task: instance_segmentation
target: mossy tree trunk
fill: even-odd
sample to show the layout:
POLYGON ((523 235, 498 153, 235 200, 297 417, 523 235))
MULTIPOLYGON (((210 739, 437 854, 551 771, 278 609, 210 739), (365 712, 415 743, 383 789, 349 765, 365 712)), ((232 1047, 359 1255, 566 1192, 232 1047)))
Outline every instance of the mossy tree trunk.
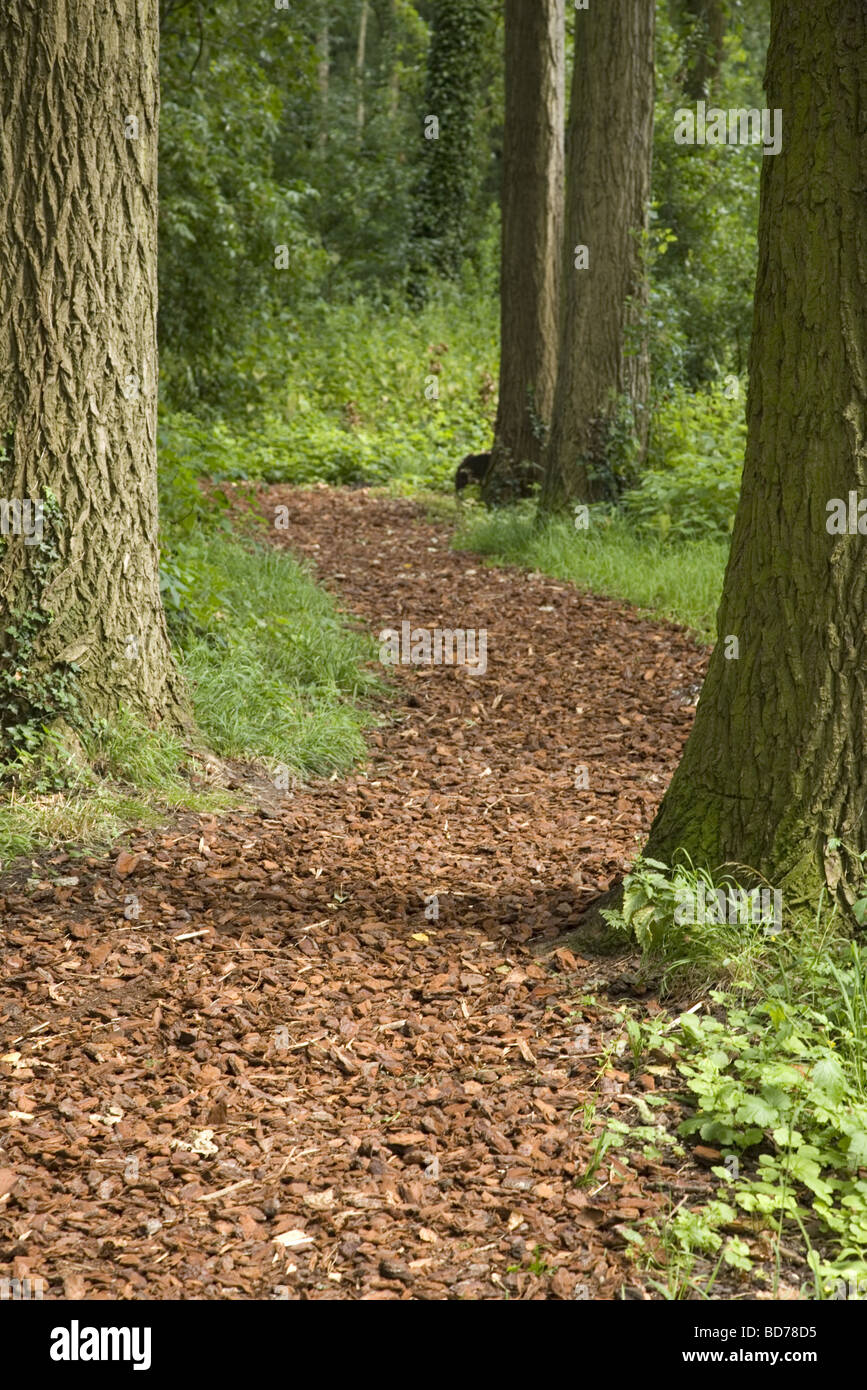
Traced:
POLYGON ((867 848, 867 534, 828 534, 831 499, 867 498, 867 138, 867 11, 862 0, 818 0, 808 6, 773 0, 766 82, 768 106, 783 110, 782 152, 763 161, 757 282, 747 410, 748 434, 743 482, 717 624, 717 642, 684 755, 651 830, 646 853, 667 861, 679 847, 708 868, 732 862, 751 867, 784 892, 784 905, 815 900, 825 881, 848 898, 858 855, 867 848), (827 851, 830 836, 844 839, 849 852, 827 851))
POLYGON ((455 278, 468 251, 469 216, 478 180, 477 162, 474 153, 474 136, 484 44, 492 25, 490 0, 436 0, 428 56, 420 174, 415 188, 409 291, 416 301, 424 299, 431 273, 455 278))
POLYGON ((0 722, 10 743, 10 731, 67 712, 66 697, 75 688, 83 718, 113 715, 121 702, 154 722, 166 718, 181 726, 187 721, 181 682, 173 666, 159 591, 156 456, 156 267, 158 66, 157 0, 6 0, 0 15, 0 429, 5 446, 0 491, 8 506, 6 533, 0 544, 0 722), (19 533, 15 508, 31 502, 29 538, 19 533), (42 507, 42 538, 36 540, 36 504, 42 507))
POLYGON ((505 0, 505 110, 503 166, 501 279, 501 347, 498 409, 491 463, 484 494, 522 495, 541 475, 542 456, 553 404, 557 359, 560 257, 562 250, 565 108, 565 21, 563 0, 505 0))
POLYGON ((636 466, 646 444, 649 367, 644 328, 647 293, 644 240, 649 209, 654 87, 654 0, 622 0, 617 5, 593 3, 575 15, 575 57, 567 137, 565 234, 557 377, 552 421, 540 504, 543 512, 565 510, 572 502, 593 500, 616 494, 626 471, 636 466))

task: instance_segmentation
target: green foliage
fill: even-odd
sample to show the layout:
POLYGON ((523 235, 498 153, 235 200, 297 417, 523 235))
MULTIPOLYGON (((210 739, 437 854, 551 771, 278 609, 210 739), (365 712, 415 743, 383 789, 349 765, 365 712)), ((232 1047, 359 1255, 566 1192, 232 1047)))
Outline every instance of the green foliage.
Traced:
POLYGON ((468 222, 478 176, 478 164, 471 156, 486 42, 492 38, 493 7, 485 0, 439 0, 435 7, 428 59, 424 118, 438 121, 437 135, 420 129, 421 172, 414 194, 413 249, 409 288, 416 299, 423 299, 431 273, 455 277, 470 250, 468 222))
POLYGON ((300 178, 316 190, 316 199, 306 207, 307 222, 327 252, 327 264, 318 287, 323 298, 348 300, 360 292, 374 299, 403 288, 408 264, 412 213, 411 187, 417 173, 420 110, 429 37, 427 24, 410 0, 374 0, 368 26, 363 82, 359 84, 356 68, 360 0, 319 0, 285 18, 290 32, 298 30, 311 42, 321 41, 326 14, 329 64, 327 96, 317 93, 313 100, 286 102, 275 159, 278 177, 290 180, 300 178), (363 123, 359 129, 359 98, 363 98, 363 123))
POLYGON ((645 1034, 638 1046, 671 1056, 688 1089, 694 1110, 677 1131, 744 1157, 714 1169, 730 1205, 781 1228, 792 1221, 807 1241, 806 1255, 822 1297, 838 1275, 861 1279, 867 1272, 867 958, 861 945, 849 939, 837 917, 820 904, 812 922, 784 914, 781 931, 731 924, 677 925, 676 904, 712 879, 683 865, 670 868, 653 860, 639 860, 626 880, 622 911, 605 914, 613 925, 633 931, 646 954, 665 963, 679 984, 728 978, 728 989, 710 989, 711 1010, 704 1014, 697 1008, 678 1017, 675 1027, 657 1020, 637 1027, 645 1034), (817 1251, 806 1234, 808 1222, 821 1246, 817 1251))
MULTIPOLYGON (((315 481, 381 483, 396 477, 412 477, 423 485, 451 489, 455 466, 464 454, 490 445, 495 399, 497 313, 494 301, 457 287, 437 296, 416 316, 402 306, 391 309, 363 301, 334 307, 325 318, 316 310, 297 319, 291 355, 278 340, 259 348, 258 362, 279 364, 280 378, 270 385, 268 407, 230 421, 202 422, 187 412, 165 412, 160 436, 161 470, 187 469, 188 485, 170 505, 183 505, 189 494, 189 478, 203 472, 215 479, 248 477, 308 484, 315 481), (426 395, 435 382, 438 400, 426 395)), ((262 369, 254 357, 238 365, 244 377, 261 377, 262 369)))
POLYGON ((623 897, 619 908, 603 910, 602 915, 614 928, 633 938, 644 953, 665 965, 660 987, 682 987, 688 979, 702 987, 710 981, 728 981, 736 988, 753 984, 761 967, 768 940, 778 929, 778 924, 761 910, 774 900, 748 895, 731 874, 712 875, 702 868, 695 869, 685 855, 670 866, 639 855, 623 881, 623 897))
MULTIPOLYGON (((678 382, 694 388, 728 371, 746 372, 756 263, 759 179, 763 158, 760 148, 731 146, 681 146, 674 144, 674 114, 678 107, 696 105, 684 92, 688 39, 673 26, 667 5, 657 5, 655 128, 654 129, 652 237, 654 256, 650 311, 651 351, 655 390, 661 391, 678 382)), ((733 4, 727 31, 724 62, 712 103, 722 108, 763 107, 762 78, 769 23, 765 0, 758 4, 733 4)))
POLYGON ((317 285, 328 262, 310 221, 310 210, 317 193, 304 179, 275 177, 275 156, 288 101, 310 96, 313 80, 312 51, 301 34, 292 35, 293 62, 285 63, 285 35, 273 10, 262 5, 247 25, 239 22, 234 6, 217 1, 206 16, 177 6, 163 26, 161 52, 162 101, 160 143, 160 335, 164 389, 178 400, 190 395, 222 408, 244 409, 251 384, 239 392, 232 362, 239 348, 317 285), (288 247, 288 268, 275 269, 275 246, 288 247))
MULTIPOLYGON (((77 723, 78 700, 76 687, 77 667, 69 662, 47 664, 40 650, 40 638, 50 626, 52 613, 44 604, 44 593, 60 557, 57 538, 64 523, 63 515, 54 495, 49 492, 43 499, 43 537, 28 547, 28 563, 24 588, 16 596, 0 641, 0 760, 7 763, 20 752, 37 750, 53 720, 63 717, 77 723)), ((13 542, 4 537, 0 543, 0 552, 13 542)))
POLYGON ((740 383, 732 376, 727 384, 690 394, 680 387, 672 390, 658 405, 654 415, 646 469, 638 485, 621 498, 623 515, 637 532, 671 540, 695 540, 705 536, 726 541, 730 535, 740 490, 746 431, 740 383), (737 391, 737 396, 727 399, 724 390, 737 391))

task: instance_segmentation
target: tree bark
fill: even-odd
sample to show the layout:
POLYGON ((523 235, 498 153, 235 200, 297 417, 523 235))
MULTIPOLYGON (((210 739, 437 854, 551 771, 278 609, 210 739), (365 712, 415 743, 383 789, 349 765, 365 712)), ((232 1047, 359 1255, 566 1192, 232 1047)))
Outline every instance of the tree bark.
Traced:
POLYGON ((498 408, 491 464, 484 489, 486 501, 501 493, 523 496, 540 477, 544 444, 553 406, 557 358, 560 258, 562 249, 565 103, 565 24, 563 0, 505 0, 505 110, 503 164, 501 279, 501 346, 498 408))
POLYGON ((356 126, 359 139, 363 132, 365 116, 364 91, 364 73, 368 19, 368 0, 361 0, 356 58, 357 109, 356 114, 356 126))
POLYGON ((649 208, 654 86, 654 0, 623 0, 619 5, 597 4, 576 13, 575 54, 566 156, 567 184, 557 383, 540 505, 543 511, 556 512, 576 501, 593 500, 616 494, 628 469, 636 466, 646 444, 649 364, 644 331, 647 293, 643 241, 649 208), (587 268, 580 268, 584 253, 575 248, 586 248, 587 268))
POLYGON ((867 541, 862 534, 829 534, 829 502, 867 497, 867 146, 863 135, 867 100, 867 13, 861 0, 821 0, 805 6, 773 0, 766 83, 768 105, 783 112, 782 152, 763 161, 757 278, 747 411, 748 435, 743 481, 717 625, 717 641, 687 747, 651 831, 646 853, 667 861, 679 847, 711 869, 727 862, 747 866, 784 891, 785 906, 813 902, 826 881, 846 900, 859 867, 853 857, 867 849, 867 592, 867 541), (850 850, 840 855, 826 843, 831 836, 843 838, 850 850))
POLYGON ((479 175, 473 143, 484 39, 490 25, 489 0, 436 0, 427 66, 421 173, 415 188, 409 292, 416 301, 423 300, 431 272, 455 278, 468 251, 468 218, 479 175))
POLYGON ((42 544, 10 531, 0 542, 0 722, 4 729, 70 711, 52 705, 61 686, 75 685, 80 717, 112 716, 121 702, 156 722, 188 723, 182 685, 172 661, 159 591, 156 450, 157 367, 156 310, 158 27, 156 0, 8 0, 0 16, 0 429, 5 434, 7 458, 0 466, 3 498, 13 507, 24 498, 44 506, 42 544))
POLYGON ((325 153, 328 137, 328 115, 330 66, 329 0, 321 0, 316 40, 317 64, 317 81, 319 97, 319 129, 317 135, 317 146, 320 156, 325 153))

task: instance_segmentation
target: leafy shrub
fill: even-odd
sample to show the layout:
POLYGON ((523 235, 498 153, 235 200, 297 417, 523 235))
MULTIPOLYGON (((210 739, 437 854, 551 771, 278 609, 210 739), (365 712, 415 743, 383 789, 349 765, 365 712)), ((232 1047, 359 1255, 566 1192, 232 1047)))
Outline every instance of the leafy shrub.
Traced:
POLYGON ((624 516, 637 531, 664 539, 693 540, 703 537, 728 538, 731 530, 740 489, 746 433, 742 402, 738 398, 729 400, 720 388, 690 394, 678 387, 662 401, 655 412, 648 455, 648 466, 638 486, 625 494, 620 502, 624 516))

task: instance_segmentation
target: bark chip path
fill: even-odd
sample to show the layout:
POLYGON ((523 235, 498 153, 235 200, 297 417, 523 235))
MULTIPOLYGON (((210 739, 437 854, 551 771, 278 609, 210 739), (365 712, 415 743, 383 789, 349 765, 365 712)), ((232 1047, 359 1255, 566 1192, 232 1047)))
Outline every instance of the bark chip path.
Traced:
POLYGON ((661 1075, 632 1069, 616 1013, 621 965, 581 960, 563 948, 540 958, 530 948, 558 936, 631 860, 681 751, 705 659, 686 634, 550 578, 489 567, 478 557, 449 550, 448 524, 429 520, 416 504, 351 490, 273 488, 263 498, 266 511, 285 504, 290 524, 275 537, 315 562, 319 578, 371 632, 402 627, 486 632, 486 674, 448 665, 402 665, 389 671, 397 705, 371 738, 369 763, 350 777, 297 788, 256 813, 187 818, 168 831, 136 833, 124 851, 82 860, 48 855, 36 885, 8 878, 0 896, 0 1277, 43 1278, 45 1298, 536 1299, 613 1298, 643 1282, 628 1261, 624 1230, 668 1211, 682 1161, 634 1142, 598 1155, 605 1128, 650 1117, 671 1127, 681 1114, 661 1075))

